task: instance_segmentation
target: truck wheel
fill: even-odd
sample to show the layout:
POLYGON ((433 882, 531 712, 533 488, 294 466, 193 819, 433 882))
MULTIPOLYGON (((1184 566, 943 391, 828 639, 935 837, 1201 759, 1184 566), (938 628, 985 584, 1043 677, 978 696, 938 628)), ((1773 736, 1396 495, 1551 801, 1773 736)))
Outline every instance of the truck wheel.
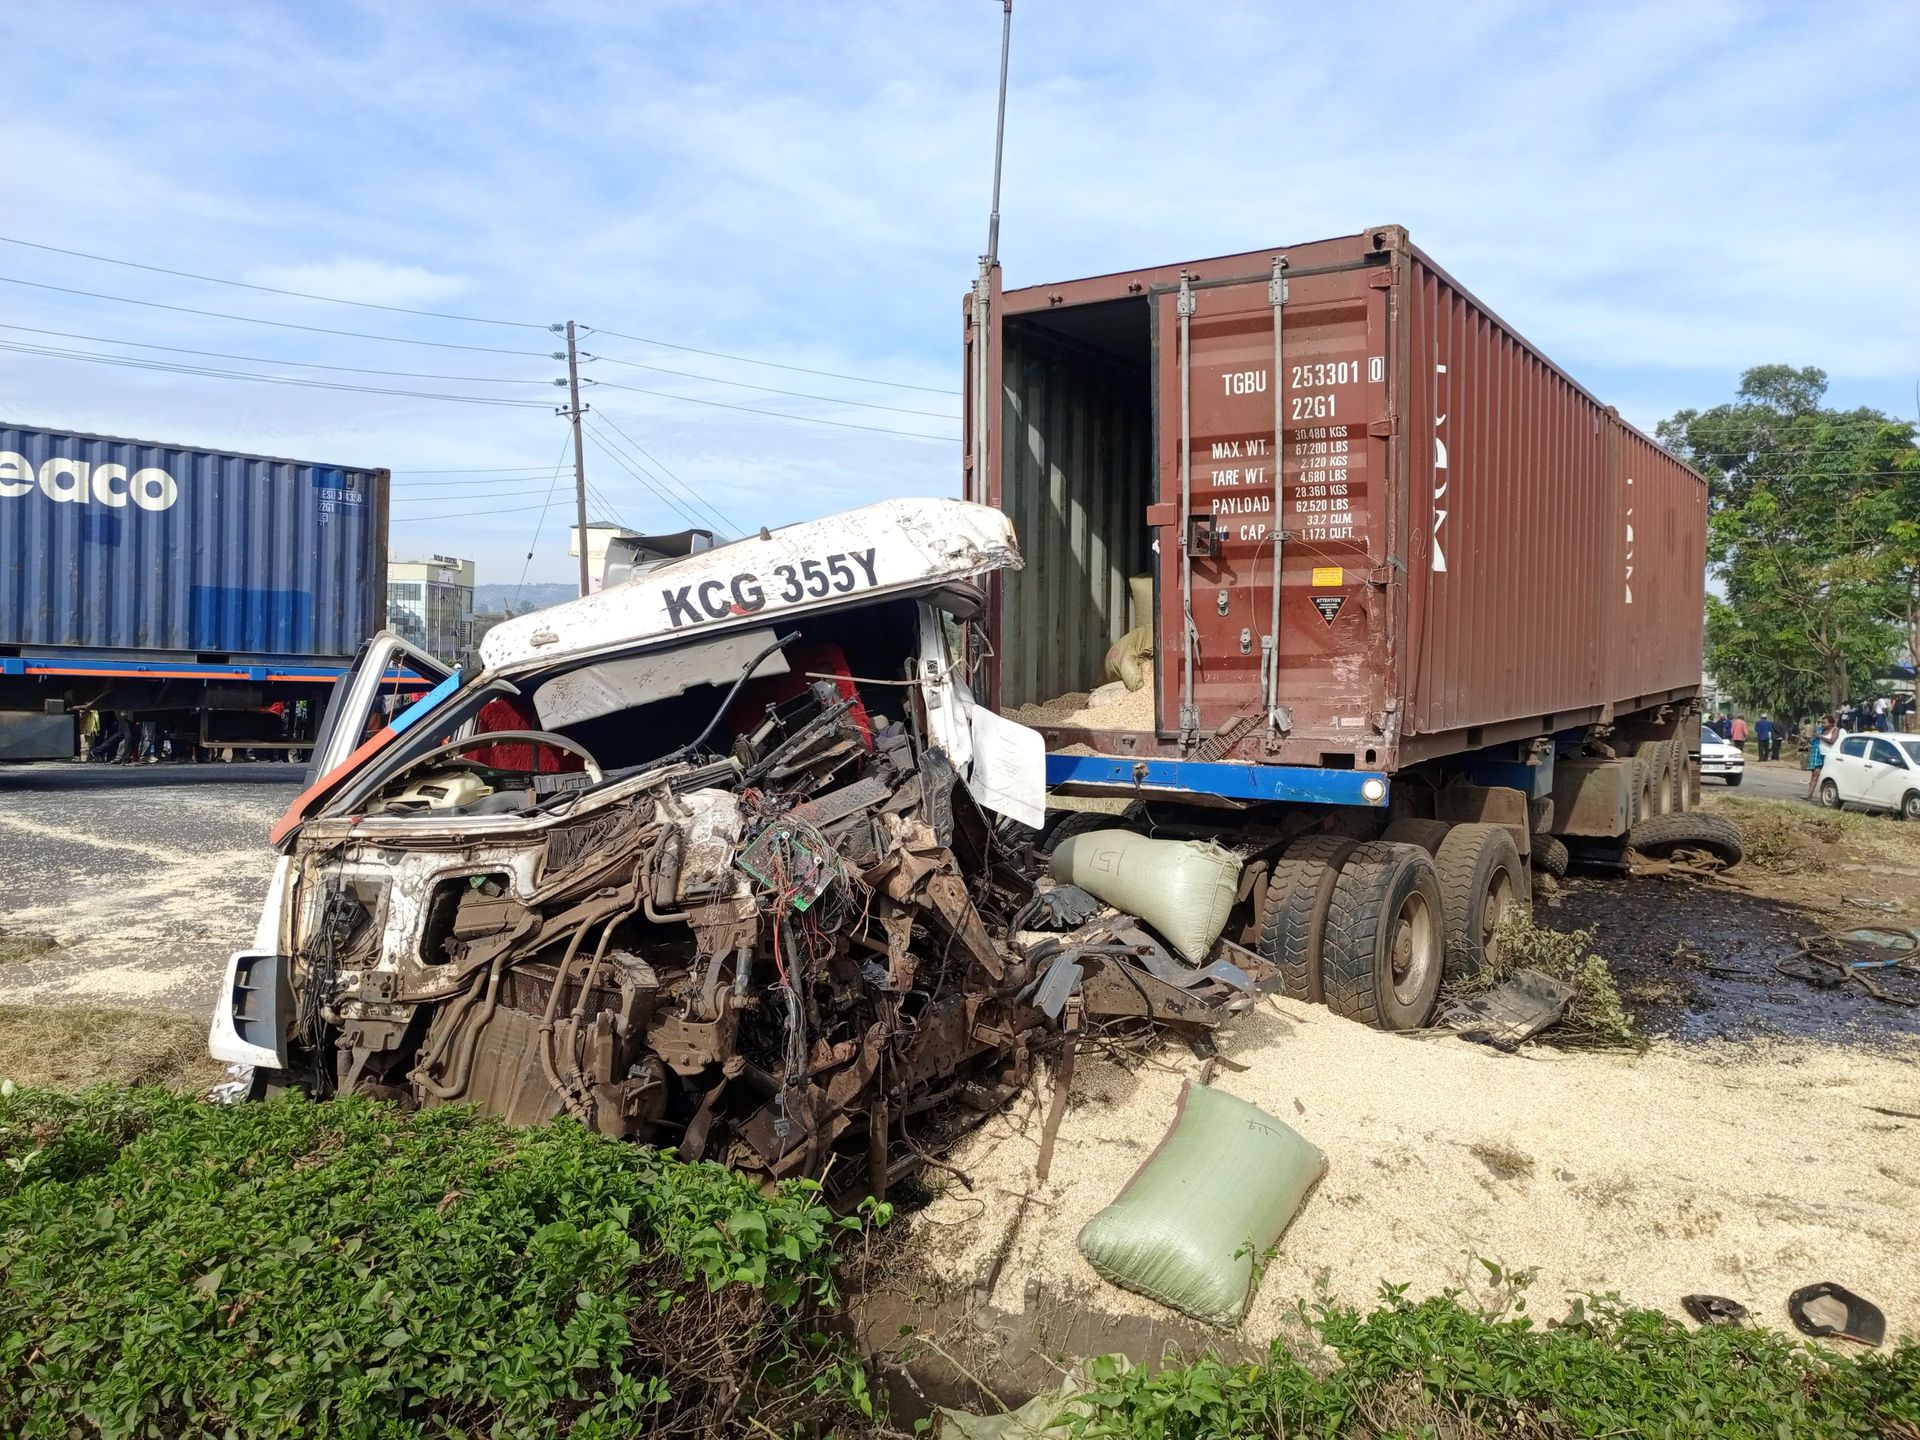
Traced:
POLYGON ((1634 798, 1629 824, 1634 824, 1667 812, 1665 806, 1668 782, 1666 766, 1668 751, 1665 741, 1642 741, 1635 745, 1632 758, 1632 778, 1634 798))
POLYGON ((1323 1004, 1322 951, 1325 920, 1341 867, 1360 843, 1348 837, 1318 834, 1294 840, 1274 865, 1268 883, 1257 943, 1258 953, 1277 968, 1283 992, 1288 998, 1323 1004))
POLYGON ((1670 798, 1667 813, 1686 813, 1691 809, 1689 783, 1689 756, 1685 741, 1678 739, 1667 741, 1669 753, 1670 798))
POLYGON ((1454 826, 1438 850, 1436 864, 1443 901, 1446 935, 1446 976, 1450 979, 1478 974, 1482 969, 1497 965, 1499 958, 1497 931, 1501 921, 1511 910, 1532 913, 1527 876, 1511 832, 1503 825, 1475 823, 1454 826))
POLYGON ((1424 1027, 1435 1005, 1445 969, 1445 919, 1439 881, 1432 857, 1416 846, 1375 841, 1357 847, 1341 869, 1327 913, 1322 950, 1322 972, 1328 1007, 1346 1017, 1393 1032, 1424 1027))
POLYGON ((1628 847, 1643 854, 1659 856, 1681 849, 1697 849, 1711 853, 1726 866, 1737 865, 1744 857, 1744 847, 1739 828, 1724 818, 1698 813, 1688 815, 1657 817, 1634 827, 1627 837, 1628 847))
POLYGON ((1436 856, 1449 833, 1454 827, 1446 822, 1421 818, 1402 818, 1391 823, 1381 835, 1383 842, 1415 845, 1436 856))
POLYGON ((1570 862, 1569 850, 1562 841, 1550 835, 1536 834, 1531 837, 1532 861, 1535 869, 1551 876, 1556 879, 1564 878, 1570 862))
POLYGON ((1097 811, 1071 811, 1051 821, 1041 834, 1038 847, 1040 853, 1050 855, 1057 846, 1073 836, 1105 829, 1135 829, 1134 805, 1120 813, 1097 811))

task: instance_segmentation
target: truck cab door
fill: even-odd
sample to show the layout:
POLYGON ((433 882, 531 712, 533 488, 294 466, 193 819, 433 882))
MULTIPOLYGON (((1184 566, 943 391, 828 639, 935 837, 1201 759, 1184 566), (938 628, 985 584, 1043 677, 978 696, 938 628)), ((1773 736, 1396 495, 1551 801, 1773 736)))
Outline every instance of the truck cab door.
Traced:
POLYGON ((943 611, 923 602, 918 607, 919 642, 917 691, 928 739, 945 751, 978 803, 1038 830, 1045 820, 1045 741, 1038 732, 1006 719, 976 701, 960 669, 954 665, 943 611))

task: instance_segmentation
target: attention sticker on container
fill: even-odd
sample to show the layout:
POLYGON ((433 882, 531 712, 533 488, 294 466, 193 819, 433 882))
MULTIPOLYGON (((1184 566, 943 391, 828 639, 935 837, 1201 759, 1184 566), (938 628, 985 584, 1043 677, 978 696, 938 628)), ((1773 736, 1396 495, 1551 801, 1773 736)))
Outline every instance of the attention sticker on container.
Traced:
POLYGON ((1325 623, 1330 626, 1344 605, 1345 596, 1313 596, 1311 601, 1325 623))
POLYGON ((1311 576, 1311 584, 1316 587, 1341 586, 1344 582, 1344 569, 1340 567, 1314 567, 1311 576))

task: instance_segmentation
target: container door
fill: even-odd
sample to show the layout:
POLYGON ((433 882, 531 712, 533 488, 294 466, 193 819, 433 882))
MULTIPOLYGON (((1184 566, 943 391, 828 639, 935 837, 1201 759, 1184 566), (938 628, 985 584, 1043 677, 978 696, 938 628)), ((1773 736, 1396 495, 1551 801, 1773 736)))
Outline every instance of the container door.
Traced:
POLYGON ((1388 674, 1389 435, 1387 326, 1390 268, 1369 266, 1312 274, 1252 277, 1231 283, 1202 282, 1155 294, 1158 503, 1151 513, 1160 563, 1156 676, 1165 726, 1196 736, 1249 725, 1269 737, 1255 752, 1318 764, 1321 752, 1351 755, 1362 768, 1379 724, 1388 674), (1277 554, 1282 578, 1276 616, 1273 584, 1277 554), (1188 498, 1182 510, 1183 458, 1188 498))

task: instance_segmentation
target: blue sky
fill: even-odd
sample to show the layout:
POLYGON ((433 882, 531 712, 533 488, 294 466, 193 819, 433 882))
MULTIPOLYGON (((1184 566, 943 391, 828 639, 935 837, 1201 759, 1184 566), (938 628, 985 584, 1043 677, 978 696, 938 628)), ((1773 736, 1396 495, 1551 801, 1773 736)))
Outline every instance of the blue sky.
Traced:
MULTIPOLYGON (((14 0, 0 11, 0 234, 166 267, 462 315, 592 324, 590 376, 693 398, 927 435, 956 436, 961 300, 985 237, 999 8, 988 0, 860 5, 645 3, 116 4, 14 0), (607 330, 928 388, 898 389, 740 364, 606 336, 607 330), (724 380, 896 407, 888 411, 747 390, 724 380), (714 377, 703 381, 615 364, 614 358, 714 377)), ((1727 397, 1745 365, 1776 361, 1827 368, 1833 401, 1913 414, 1920 367, 1920 195, 1912 160, 1920 123, 1920 3, 1373 6, 1021 2, 1016 11, 1001 252, 1009 286, 1311 239, 1394 221, 1509 321, 1637 424, 1727 397)), ((475 555, 483 582, 517 580, 563 440, 550 338, 536 329, 427 320, 244 291, 0 244, 0 275, 237 315, 517 352, 502 354, 307 333, 0 284, 0 322, 91 339, 0 330, 0 341, 172 358, 206 366, 525 400, 515 409, 192 377, 0 351, 0 418, 426 472, 473 466, 493 475, 398 475, 394 551, 475 555), (485 379, 414 380, 134 350, 133 340, 258 358, 485 379)), ((958 443, 769 418, 607 387, 586 398, 728 519, 775 524, 890 494, 953 492, 958 443)), ((591 445, 588 469, 608 508, 648 529, 685 522, 591 445)), ((531 578, 568 578, 562 511, 546 518, 531 578)))

